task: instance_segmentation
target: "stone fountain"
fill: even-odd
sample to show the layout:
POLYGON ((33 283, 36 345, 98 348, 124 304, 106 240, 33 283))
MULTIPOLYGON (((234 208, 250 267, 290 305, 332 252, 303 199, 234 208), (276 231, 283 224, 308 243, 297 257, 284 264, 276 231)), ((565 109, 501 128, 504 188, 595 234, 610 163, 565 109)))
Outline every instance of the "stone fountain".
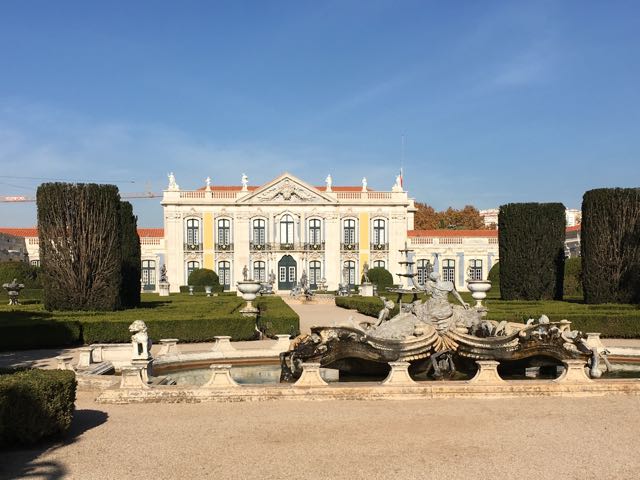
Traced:
POLYGON ((3 284, 3 288, 6 290, 9 297, 9 305, 20 305, 18 300, 20 291, 24 288, 24 284, 18 283, 15 277, 12 282, 3 284))
POLYGON ((262 287, 262 282, 248 278, 248 270, 246 265, 243 269, 243 280, 236 283, 238 291, 247 303, 239 312, 244 316, 253 317, 257 317, 259 310, 252 304, 262 287))

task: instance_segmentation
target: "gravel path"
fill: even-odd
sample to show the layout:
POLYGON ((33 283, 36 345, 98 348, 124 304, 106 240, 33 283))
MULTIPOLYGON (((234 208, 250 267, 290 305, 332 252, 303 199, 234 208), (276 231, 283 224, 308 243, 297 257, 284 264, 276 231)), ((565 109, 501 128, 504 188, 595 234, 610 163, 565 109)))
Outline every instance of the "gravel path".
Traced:
POLYGON ((65 478, 86 480, 136 478, 171 479, 211 478, 226 479, 424 479, 428 478, 459 479, 633 479, 640 478, 640 459, 636 453, 640 438, 640 398, 624 396, 593 398, 540 398, 473 400, 287 402, 132 405, 102 405, 94 403, 92 394, 83 391, 78 397, 76 419, 66 442, 30 450, 13 450, 0 453, 0 478, 58 479, 65 478))

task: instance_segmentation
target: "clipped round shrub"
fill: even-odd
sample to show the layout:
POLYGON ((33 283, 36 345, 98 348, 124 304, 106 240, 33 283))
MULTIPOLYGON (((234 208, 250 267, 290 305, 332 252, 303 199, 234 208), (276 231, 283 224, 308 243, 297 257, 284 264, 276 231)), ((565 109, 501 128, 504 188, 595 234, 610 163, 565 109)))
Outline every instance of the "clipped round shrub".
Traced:
POLYGON ((196 269, 192 271, 188 278, 188 285, 199 286, 212 286, 214 292, 221 292, 224 288, 220 285, 218 276, 213 270, 202 268, 204 269, 196 269))
POLYGON ((580 257, 575 257, 565 259, 564 280, 564 295, 573 296, 579 296, 583 294, 582 285, 582 263, 580 257))
POLYGON ((377 286, 378 291, 385 290, 393 286, 393 276, 389 271, 382 267, 374 267, 369 270, 368 276, 372 284, 377 286))
POLYGON ((488 279, 492 284, 495 287, 499 286, 500 282, 500 263, 495 263, 490 270, 488 274, 488 279))
POLYGON ((24 284, 26 288, 41 288, 40 280, 38 276, 40 268, 21 261, 5 261, 0 263, 0 285, 11 282, 15 278, 20 283, 24 284))

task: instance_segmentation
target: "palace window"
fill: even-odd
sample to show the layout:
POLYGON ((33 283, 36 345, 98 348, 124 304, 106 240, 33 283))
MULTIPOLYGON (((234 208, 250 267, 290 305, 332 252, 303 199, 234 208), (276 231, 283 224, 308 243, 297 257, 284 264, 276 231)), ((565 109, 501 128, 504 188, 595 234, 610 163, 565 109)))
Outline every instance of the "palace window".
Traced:
POLYGON ((231 283, 231 271, 230 262, 226 261, 219 261, 218 264, 218 271, 219 283, 223 286, 224 290, 229 290, 231 283))
POLYGON ((188 262, 187 263, 187 283, 189 278, 189 277, 193 271, 200 268, 200 263, 197 261, 190 261, 188 262))
POLYGON ((349 260, 344 262, 344 272, 349 285, 354 286, 356 283, 356 265, 355 261, 349 260))
POLYGON ((377 260, 373 262, 373 267, 376 268, 386 268, 386 267, 385 261, 381 260, 377 260))
POLYGON ((253 274, 253 279, 260 282, 265 282, 266 280, 266 265, 264 261, 256 261, 252 264, 254 265, 253 274))
POLYGON ((382 245, 386 244, 386 223, 384 219, 374 219, 373 224, 373 245, 382 245))
POLYGON ((218 222, 218 245, 229 245, 231 242, 231 224, 230 220, 226 219, 219 219, 218 222))
POLYGON ((294 244, 294 221, 292 215, 286 214, 281 218, 280 223, 280 238, 279 240, 281 244, 294 244))
POLYGON ((264 245, 266 241, 266 223, 264 219, 253 219, 253 243, 256 245, 264 245))
POLYGON ((39 267, 40 265, 40 261, 39 259, 37 260, 32 260, 31 259, 30 264, 35 267, 39 267))
POLYGON ((471 280, 483 280, 483 275, 482 260, 478 259, 471 259, 470 262, 469 272, 471 280))
POLYGON ((317 219, 310 219, 309 222, 309 243, 313 245, 317 245, 321 244, 321 220, 317 219))
POLYGON ((343 225, 343 233, 344 243, 352 245, 356 243, 356 221, 353 219, 345 219, 343 225))
POLYGON ((318 284, 320 283, 322 278, 321 273, 321 265, 320 261, 311 261, 309 264, 309 280, 310 288, 317 289, 318 284))
POLYGON ((449 259, 445 259, 443 262, 443 281, 449 281, 455 284, 455 260, 449 259))
POLYGON ((189 245, 197 246, 200 242, 200 221, 197 219, 187 219, 186 224, 187 242, 185 242, 189 245))
POLYGON ((155 288, 156 280, 156 262, 153 260, 142 260, 142 266, 141 271, 142 287, 145 289, 151 289, 155 288))
POLYGON ((429 275, 433 270, 430 260, 421 259, 417 261, 417 280, 419 285, 425 285, 429 275))

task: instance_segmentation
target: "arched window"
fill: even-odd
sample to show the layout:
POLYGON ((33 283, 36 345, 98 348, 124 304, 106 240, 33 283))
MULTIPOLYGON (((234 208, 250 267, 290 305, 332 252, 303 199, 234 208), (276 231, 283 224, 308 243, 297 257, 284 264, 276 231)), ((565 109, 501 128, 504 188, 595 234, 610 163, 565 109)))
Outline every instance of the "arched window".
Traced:
POLYGON ((377 260, 373 262, 373 267, 376 268, 386 268, 386 267, 385 261, 381 260, 377 260))
POLYGON ((156 262, 153 260, 143 260, 142 263, 141 274, 142 286, 144 290, 151 290, 155 289, 156 281, 156 262))
POLYGON ((321 234, 321 219, 309 219, 309 243, 313 245, 318 245, 322 243, 321 234))
POLYGON ((187 238, 186 242, 190 249, 195 249, 200 243, 200 221, 197 219, 187 219, 186 224, 186 228, 187 238))
POLYGON ((480 259, 471 259, 470 262, 469 272, 471 280, 483 280, 483 275, 482 260, 480 259))
POLYGON ((265 245, 266 239, 266 223, 264 219, 253 219, 253 244, 261 246, 265 245))
POLYGON ((230 245, 231 241, 231 224, 230 220, 226 219, 218 219, 218 245, 230 245))
POLYGON ((200 268, 200 263, 197 261, 191 261, 187 262, 187 283, 191 273, 195 270, 200 268))
POLYGON ((309 264, 309 284, 311 289, 317 289, 319 283, 321 283, 322 276, 321 271, 321 265, 320 261, 311 261, 309 264))
POLYGON ((346 279, 352 288, 356 283, 356 266, 355 261, 349 260, 344 262, 344 270, 343 274, 346 279))
POLYGON ((383 219, 373 219, 373 242, 374 246, 382 246, 386 244, 386 221, 383 219))
POLYGON ((223 286, 224 290, 229 290, 231 283, 231 273, 230 262, 226 261, 219 261, 218 264, 218 271, 219 283, 223 286))
POLYGON ((421 259, 417 261, 417 280, 419 285, 425 285, 429 275, 433 270, 430 260, 421 259))
POLYGON ((266 265, 264 261, 255 261, 253 264, 254 268, 253 269, 253 279, 257 281, 264 282, 266 281, 266 265))
POLYGON ((345 219, 343 223, 343 236, 344 244, 349 245, 354 245, 356 242, 356 223, 354 219, 345 219))
POLYGON ((293 245, 294 241, 294 221, 292 215, 286 214, 281 217, 280 223, 280 244, 293 245))
POLYGON ((453 282, 455 286, 455 260, 449 259, 445 259, 443 262, 443 280, 453 282))

